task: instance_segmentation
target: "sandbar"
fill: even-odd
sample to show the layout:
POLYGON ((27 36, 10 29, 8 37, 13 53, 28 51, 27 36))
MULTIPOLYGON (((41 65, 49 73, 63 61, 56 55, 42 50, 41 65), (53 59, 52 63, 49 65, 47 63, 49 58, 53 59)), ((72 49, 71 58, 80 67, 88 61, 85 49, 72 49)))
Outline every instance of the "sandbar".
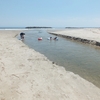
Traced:
POLYGON ((100 46, 100 28, 82 28, 80 29, 66 29, 60 30, 56 31, 58 30, 47 31, 51 34, 54 34, 55 35, 64 37, 69 39, 74 40, 85 43, 91 44, 96 46, 100 46))

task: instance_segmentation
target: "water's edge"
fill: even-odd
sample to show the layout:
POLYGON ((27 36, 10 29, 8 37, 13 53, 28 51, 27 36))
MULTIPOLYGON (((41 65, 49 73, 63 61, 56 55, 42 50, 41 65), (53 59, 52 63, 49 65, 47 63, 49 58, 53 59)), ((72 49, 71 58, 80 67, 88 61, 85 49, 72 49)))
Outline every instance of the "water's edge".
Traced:
MULTIPOLYGON (((68 40, 67 47, 68 48, 64 47, 65 48, 66 48, 68 52, 67 57, 68 58, 64 57, 66 58, 62 58, 62 56, 57 55, 60 54, 62 49, 62 47, 60 48, 57 47, 59 43, 66 40, 63 41, 63 40, 64 39, 59 37, 60 42, 58 40, 58 42, 51 41, 47 41, 46 38, 48 35, 48 34, 41 31, 41 32, 37 30, 34 30, 30 32, 26 31, 26 34, 24 43, 34 50, 39 52, 46 56, 48 59, 52 61, 57 63, 58 65, 62 66, 68 71, 74 72, 74 73, 79 75, 85 79, 91 82, 95 85, 100 88, 100 77, 99 75, 96 77, 93 76, 97 75, 93 72, 91 71, 94 69, 90 68, 89 68, 87 64, 84 64, 87 63, 88 62, 83 63, 85 62, 81 62, 81 60, 78 64, 77 60, 78 59, 73 59, 73 56, 79 57, 75 55, 72 54, 75 52, 71 51, 72 57, 70 56, 68 56, 70 51, 70 45, 75 46, 80 45, 76 43, 74 45, 73 43, 69 45, 68 44, 69 43, 72 43, 69 41, 68 40), (41 41, 37 41, 37 37, 42 35, 45 37, 42 37, 46 40, 41 41), (70 60, 74 61, 74 60, 76 61, 72 64, 75 64, 77 61, 77 64, 76 65, 70 65, 71 61, 70 63, 70 60), (56 46, 58 54, 56 54, 55 50, 54 52, 50 50, 54 50, 55 46, 56 46), (87 67, 88 67, 88 68, 85 69, 79 65, 81 65, 87 67), (52 60, 52 55, 56 55, 56 56, 55 58, 54 56, 52 60), (60 60, 57 60, 57 58, 60 58, 60 60), (89 74, 88 72, 86 73, 85 71, 89 71, 89 74), (91 74, 91 77, 88 75, 91 74), (50 53, 48 56, 48 52, 50 53), (58 61, 62 61, 62 63, 60 62, 58 61), (66 61, 67 58, 68 61, 66 61), (48 46, 49 44, 49 48, 48 46), (64 61, 65 60, 65 63, 64 61), (92 79, 93 78, 95 79, 92 79)), ((93 60, 89 60, 89 61, 90 65, 89 65, 90 67, 91 66, 91 62, 90 61, 91 61, 93 60)), ((95 70, 95 72, 99 73, 99 70, 97 70, 99 69, 95 70)), ((92 63, 95 65, 93 66, 95 66, 97 65, 93 63, 97 63, 96 62, 92 63)), ((79 60, 84 58, 79 58, 78 60, 79 60)), ((64 55, 66 55, 66 52, 64 51, 65 52, 64 55)), ((79 54, 79 52, 77 52, 75 53, 79 54)), ((94 52, 96 51, 90 50, 94 52)), ((66 42, 64 45, 65 47, 66 42)), ((83 47, 82 47, 80 48, 85 48, 83 47)), ((95 67, 97 68, 99 67, 95 67)), ((99 66, 99 63, 98 64, 99 66)))
POLYGON ((63 37, 68 39, 73 40, 84 43, 87 43, 93 45, 100 46, 100 42, 99 42, 92 40, 84 39, 71 36, 63 35, 50 32, 49 33, 49 34, 53 34, 54 35, 63 37))

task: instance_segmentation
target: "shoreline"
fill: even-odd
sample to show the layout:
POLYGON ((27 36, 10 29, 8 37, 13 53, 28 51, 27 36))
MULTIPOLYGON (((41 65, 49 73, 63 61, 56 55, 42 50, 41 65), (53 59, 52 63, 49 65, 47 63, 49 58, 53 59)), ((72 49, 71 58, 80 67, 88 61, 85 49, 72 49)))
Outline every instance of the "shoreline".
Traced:
POLYGON ((49 34, 53 34, 54 35, 63 37, 68 39, 73 40, 80 42, 89 44, 97 46, 100 46, 100 28, 85 28, 83 29, 67 29, 59 31, 48 31, 49 34))
POLYGON ((63 66, 59 66, 55 64, 54 64, 50 61, 42 54, 41 54, 30 48, 15 37, 18 34, 24 30, 0 30, 0 36, 1 34, 0 41, 0 73, 1 71, 0 80, 0 94, 1 92, 0 99, 3 100, 5 99, 10 100, 34 100, 32 99, 39 100, 59 100, 57 99, 63 100, 67 99, 68 100, 100 100, 100 89, 91 83, 77 75, 71 72, 65 70, 63 66))

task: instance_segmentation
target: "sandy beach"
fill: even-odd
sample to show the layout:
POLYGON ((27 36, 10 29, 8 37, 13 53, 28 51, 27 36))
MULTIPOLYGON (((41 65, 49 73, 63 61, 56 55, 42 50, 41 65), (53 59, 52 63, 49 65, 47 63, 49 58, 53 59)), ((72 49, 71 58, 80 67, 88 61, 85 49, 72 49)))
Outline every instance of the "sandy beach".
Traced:
POLYGON ((49 33, 61 36, 65 37, 69 39, 79 41, 84 43, 88 43, 93 45, 100 46, 100 28, 85 28, 81 29, 67 29, 55 31, 48 31, 49 33))
MULTIPOLYGON (((21 32, 23 31, 21 30, 0 30, 0 77, 0 100, 100 100, 100 89, 91 83, 77 75, 71 72, 65 70, 63 66, 59 66, 55 64, 54 64, 50 61, 43 55, 39 53, 25 45, 22 41, 17 39, 15 36, 21 32)), ((90 36, 100 42, 100 33, 99 29, 93 29, 95 30, 89 29, 85 29, 81 30, 69 30, 59 31, 55 31, 56 34, 69 34, 71 37, 73 32, 76 37, 75 32, 78 36, 79 31, 81 33, 80 35, 83 39, 85 35, 83 34, 87 33, 86 37, 90 38, 90 36)))

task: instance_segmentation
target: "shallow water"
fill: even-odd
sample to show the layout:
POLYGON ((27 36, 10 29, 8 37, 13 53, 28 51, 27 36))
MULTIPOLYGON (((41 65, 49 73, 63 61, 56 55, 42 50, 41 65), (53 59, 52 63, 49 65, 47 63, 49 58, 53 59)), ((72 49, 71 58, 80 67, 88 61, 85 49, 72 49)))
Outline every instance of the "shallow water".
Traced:
POLYGON ((47 40, 47 38, 51 36, 52 37, 54 38, 56 36, 47 33, 46 30, 38 30, 40 29, 36 30, 25 31, 26 35, 25 34, 25 39, 26 40, 22 41, 30 47, 39 52, 43 54, 49 59, 52 61, 56 62, 59 65, 64 66, 67 71, 71 71, 77 74, 91 82, 100 88, 100 49, 98 49, 90 45, 85 44, 73 41, 67 39, 62 37, 58 37, 58 41, 51 40, 47 40), (38 38, 41 37, 44 39, 42 41, 38 41, 38 38))

